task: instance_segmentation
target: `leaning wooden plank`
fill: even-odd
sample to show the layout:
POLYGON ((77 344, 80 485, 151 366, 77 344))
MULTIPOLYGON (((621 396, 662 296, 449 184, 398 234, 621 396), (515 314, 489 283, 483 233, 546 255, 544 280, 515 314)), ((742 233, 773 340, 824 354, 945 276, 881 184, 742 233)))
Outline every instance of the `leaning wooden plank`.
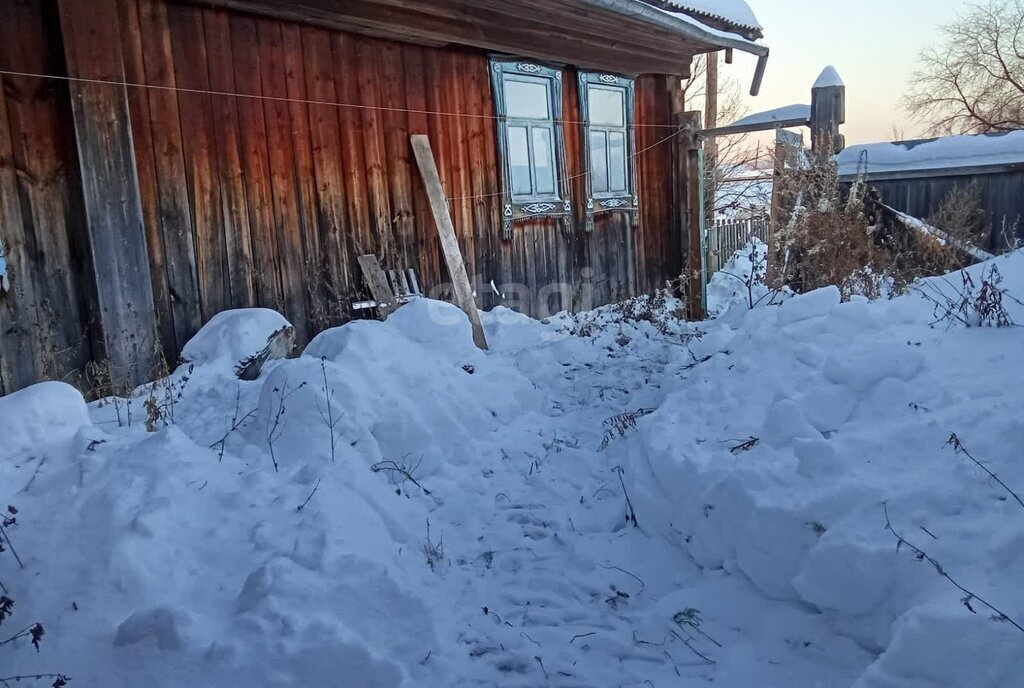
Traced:
POLYGON ((472 323, 474 343, 481 349, 487 350, 488 346, 481 322, 461 251, 457 239, 428 136, 422 135, 412 135, 411 140, 417 163, 424 180, 449 273, 453 282, 456 299, 459 306, 467 315, 472 323))
POLYGON ((380 319, 385 320, 397 306, 395 297, 389 284, 387 278, 376 257, 371 254, 358 256, 358 262, 362 270, 366 282, 377 305, 380 319))

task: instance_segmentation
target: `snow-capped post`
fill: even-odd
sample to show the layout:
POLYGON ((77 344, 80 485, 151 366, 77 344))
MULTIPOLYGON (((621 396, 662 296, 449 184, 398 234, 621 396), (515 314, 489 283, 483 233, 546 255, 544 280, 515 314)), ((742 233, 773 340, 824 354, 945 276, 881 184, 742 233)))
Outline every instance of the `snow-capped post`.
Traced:
POLYGON ((839 126, 845 123, 845 106, 846 94, 845 85, 834 66, 828 66, 822 72, 812 88, 812 98, 810 122, 811 132, 812 150, 822 155, 829 155, 841 152, 845 147, 845 139, 839 132, 839 126))

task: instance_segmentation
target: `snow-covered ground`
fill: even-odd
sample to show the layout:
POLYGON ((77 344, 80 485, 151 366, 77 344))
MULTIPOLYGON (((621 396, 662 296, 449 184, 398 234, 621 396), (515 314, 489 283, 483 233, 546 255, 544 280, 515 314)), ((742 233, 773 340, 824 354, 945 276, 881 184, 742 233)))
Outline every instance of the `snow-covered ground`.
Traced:
MULTIPOLYGON (((172 377, 173 423, 146 433, 144 399, 134 401, 130 428, 125 403, 89 406, 65 384, 47 383, 0 399, 0 504, 17 507, 17 524, 6 527, 24 570, 9 551, 0 553, 0 579, 15 601, 14 614, 0 625, 0 640, 39 620, 47 630, 38 653, 24 640, 0 647, 0 676, 66 672, 75 686, 179 688, 183 686, 714 686, 729 688, 1011 688, 1024 676, 1024 633, 984 605, 990 604, 1018 624, 1024 622, 1024 511, 1008 490, 1024 491, 1022 388, 1024 330, 933 326, 933 305, 918 294, 882 302, 839 303, 838 291, 827 289, 757 309, 733 308, 718 320, 692 325, 623 322, 616 308, 542 323, 502 310, 484 316, 491 351, 474 349, 465 317, 453 307, 421 299, 381 322, 360 321, 320 335, 299 359, 269 362, 256 382, 233 378, 239 342, 212 328, 192 350, 204 354, 172 377), (952 433, 1007 489, 946 444, 952 433), (926 551, 969 596, 914 555, 926 551)), ((1011 292, 1024 295, 1024 255, 996 260, 1011 292)), ((264 312, 238 333, 281 326, 264 312)), ((1024 308, 1006 301, 1015 320, 1024 323, 1024 308)), ((151 403, 171 411, 162 388, 151 403)), ((925 288, 949 291, 957 276, 925 288)))

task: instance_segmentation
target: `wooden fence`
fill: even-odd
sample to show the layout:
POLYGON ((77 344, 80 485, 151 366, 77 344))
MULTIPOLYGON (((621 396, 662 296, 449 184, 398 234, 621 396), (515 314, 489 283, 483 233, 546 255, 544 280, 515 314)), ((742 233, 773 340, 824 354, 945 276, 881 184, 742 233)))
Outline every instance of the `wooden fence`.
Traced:
POLYGON ((755 236, 767 245, 769 236, 769 218, 757 218, 741 220, 717 220, 708 227, 706 270, 709 278, 726 264, 737 250, 741 249, 755 236))

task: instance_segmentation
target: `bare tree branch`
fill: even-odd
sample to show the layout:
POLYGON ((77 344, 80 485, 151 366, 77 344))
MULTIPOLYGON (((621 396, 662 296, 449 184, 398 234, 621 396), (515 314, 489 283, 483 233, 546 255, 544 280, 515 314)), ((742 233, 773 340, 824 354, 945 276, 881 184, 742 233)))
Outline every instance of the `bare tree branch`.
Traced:
POLYGON ((1024 0, 986 0, 982 3, 971 5, 955 22, 941 28, 942 44, 921 52, 920 66, 911 79, 911 87, 903 105, 909 114, 927 123, 931 133, 937 135, 1005 132, 1024 128, 1024 52, 1021 35, 1024 18, 1024 0))

